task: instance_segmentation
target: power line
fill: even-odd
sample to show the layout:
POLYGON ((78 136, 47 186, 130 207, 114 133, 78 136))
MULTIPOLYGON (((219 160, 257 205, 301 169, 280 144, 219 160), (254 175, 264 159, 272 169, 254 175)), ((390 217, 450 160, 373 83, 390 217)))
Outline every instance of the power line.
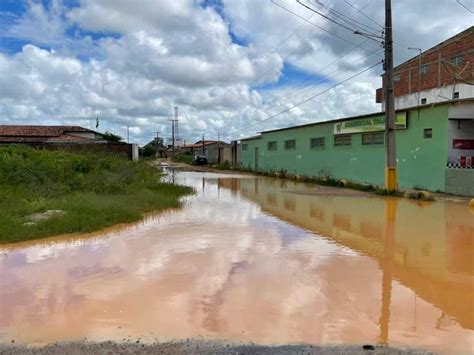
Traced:
POLYGON ((260 121, 245 128, 239 131, 245 131, 271 119, 272 119, 293 109, 331 90, 356 77, 368 71, 378 65, 382 63, 382 61, 380 61, 355 74, 339 82, 333 86, 308 98, 295 104, 289 108, 275 114, 271 115, 265 119, 260 121))
MULTIPOLYGON (((310 16, 304 21, 297 27, 293 30, 289 36, 288 36, 283 40, 268 53, 264 55, 264 59, 265 58, 274 53, 280 48, 292 37, 305 25, 306 25, 306 21, 310 19, 315 15, 313 14, 310 16)), ((273 68, 274 67, 272 67, 263 74, 256 79, 255 82, 259 82, 261 80, 266 78, 267 74, 269 74, 273 68)))
MULTIPOLYGON (((301 88, 305 88, 309 89, 310 85, 321 83, 324 79, 319 80, 314 83, 308 82, 307 84, 299 85, 311 79, 317 75, 321 74, 328 68, 342 61, 347 55, 351 54, 351 50, 343 56, 333 61, 324 67, 320 69, 316 72, 312 73, 304 78, 296 84, 294 90, 289 91, 286 95, 291 95, 292 93, 301 89, 301 88)), ((358 59, 354 63, 358 62, 362 59, 366 59, 370 57, 376 53, 380 53, 381 49, 371 51, 370 54, 358 59)), ((337 67, 336 69, 325 75, 326 76, 330 76, 340 70, 337 67)), ((278 99, 278 97, 265 104, 267 105, 271 104, 278 99)), ((366 38, 361 44, 369 40, 366 38)), ((308 90, 304 89, 300 94, 308 90)))
POLYGON ((337 38, 345 42, 350 44, 355 45, 359 48, 360 48, 366 51, 370 50, 357 44, 349 40, 322 27, 308 20, 307 20, 302 16, 276 2, 275 0, 271 0, 272 3, 277 6, 283 9, 293 15, 299 18, 304 20, 306 22, 328 34, 337 38))
POLYGON ((309 10, 317 14, 326 19, 347 30, 354 34, 356 34, 365 35, 366 37, 379 43, 379 41, 372 37, 381 37, 376 34, 370 33, 364 33, 348 26, 340 22, 339 22, 332 18, 324 14, 319 11, 312 8, 301 2, 301 0, 297 0, 297 3, 309 10))
MULTIPOLYGON (((369 20, 373 23, 380 27, 381 29, 385 28, 381 25, 375 20, 371 17, 369 16, 360 9, 355 6, 352 4, 347 0, 345 0, 346 5, 347 4, 356 11, 369 20)), ((367 6, 368 5, 364 6, 367 7, 367 6)))
POLYGON ((457 0, 457 3, 460 5, 468 11, 472 13, 474 13, 474 11, 472 10, 464 4, 459 0, 457 0))
MULTIPOLYGON (((310 84, 308 84, 307 83, 306 88, 304 88, 300 91, 299 95, 301 95, 311 90, 312 88, 310 84)), ((361 59, 366 59, 377 53, 379 53, 383 50, 379 50, 369 55, 359 59, 357 62, 361 59)), ((336 68, 335 70, 328 74, 329 75, 331 75, 339 71, 339 68, 336 68)), ((322 79, 317 82, 314 84, 318 84, 323 82, 325 80, 323 79, 322 79)))
POLYGON ((309 2, 319 6, 331 13, 336 17, 343 21, 349 25, 357 27, 362 30, 365 31, 369 30, 373 31, 378 32, 384 28, 382 27, 376 28, 369 26, 338 11, 324 4, 317 0, 313 1, 309 0, 309 2))
MULTIPOLYGON (((301 95, 306 92, 310 90, 312 85, 321 84, 325 79, 321 79, 313 83, 309 83, 303 86, 303 88, 298 95, 301 95)), ((349 63, 350 64, 355 64, 362 60, 370 58, 373 55, 380 52, 382 50, 371 51, 371 54, 365 56, 349 63)), ((343 60, 343 58, 350 52, 342 57, 328 64, 322 71, 327 68, 343 60)), ((289 96, 300 89, 299 86, 288 92, 285 96, 289 96)), ((319 73, 312 73, 301 81, 299 82, 303 82, 318 74, 319 73)), ((274 99, 264 105, 267 107, 280 98, 276 96, 274 99)), ((241 125, 236 127, 231 130, 234 131, 246 126, 245 125, 241 125)), ((340 70, 337 67, 335 70, 327 74, 328 76, 340 70)), ((369 40, 365 39, 361 44, 369 40)), ((230 124, 224 127, 230 127, 230 124)), ((265 110, 264 111, 266 114, 265 110)))

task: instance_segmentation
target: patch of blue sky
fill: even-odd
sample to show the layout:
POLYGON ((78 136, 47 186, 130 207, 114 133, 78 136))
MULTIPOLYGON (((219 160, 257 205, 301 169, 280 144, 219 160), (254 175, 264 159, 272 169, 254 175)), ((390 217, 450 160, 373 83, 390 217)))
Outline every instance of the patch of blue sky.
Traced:
POLYGON ((26 1, 18 0, 1 0, 0 3, 0 12, 4 12, 18 15, 25 11, 26 5, 26 1))
POLYGON ((0 53, 2 53, 8 55, 13 55, 17 53, 22 51, 23 46, 31 42, 28 41, 10 38, 1 38, 0 41, 0 53))
POLYGON ((258 91, 264 91, 289 87, 301 86, 320 85, 331 83, 332 79, 321 74, 307 71, 285 62, 283 68, 282 72, 277 82, 263 84, 252 88, 258 91))
POLYGON ((90 37, 94 41, 98 41, 104 38, 110 38, 119 39, 122 35, 116 32, 106 31, 99 31, 101 32, 94 31, 90 31, 82 28, 76 24, 71 24, 66 31, 66 35, 72 38, 79 38, 90 37))
POLYGON ((238 36, 232 30, 232 24, 230 20, 225 13, 225 9, 222 0, 203 0, 198 4, 203 8, 212 7, 221 17, 229 26, 229 34, 233 43, 242 46, 248 46, 249 42, 244 38, 238 36))

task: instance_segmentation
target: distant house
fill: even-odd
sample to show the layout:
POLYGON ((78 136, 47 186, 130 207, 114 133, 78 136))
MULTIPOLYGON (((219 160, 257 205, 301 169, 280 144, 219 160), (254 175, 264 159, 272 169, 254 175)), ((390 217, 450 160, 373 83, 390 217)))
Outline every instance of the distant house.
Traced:
POLYGON ((104 137, 101 133, 85 128, 77 126, 51 126, 29 125, 0 125, 0 145, 22 144, 37 148, 54 149, 62 149, 76 151, 100 151, 114 154, 127 156, 132 159, 138 158, 138 147, 134 144, 129 144, 121 142, 112 142, 104 139, 104 137))
POLYGON ((78 126, 50 126, 28 125, 0 125, 0 144, 16 144, 39 145, 46 144, 69 143, 107 143, 102 137, 100 133, 78 126))
POLYGON ((230 144, 222 141, 208 140, 200 140, 193 144, 185 145, 180 148, 182 152, 193 155, 204 155, 207 159, 210 164, 222 163, 227 160, 229 162, 231 158, 230 151, 230 144))

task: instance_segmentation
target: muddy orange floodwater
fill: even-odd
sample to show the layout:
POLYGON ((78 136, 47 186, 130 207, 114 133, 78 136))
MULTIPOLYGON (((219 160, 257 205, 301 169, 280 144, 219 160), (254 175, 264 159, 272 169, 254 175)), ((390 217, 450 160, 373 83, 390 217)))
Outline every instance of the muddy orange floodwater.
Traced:
POLYGON ((313 194, 316 188, 301 184, 257 177, 181 172, 170 175, 175 181, 196 187, 197 195, 186 198, 184 207, 146 220, 131 227, 86 238, 53 239, 27 244, 0 247, 0 341, 40 345, 55 341, 66 341, 86 338, 91 341, 134 339, 145 341, 162 341, 198 337, 270 344, 295 343, 330 344, 378 343, 453 353, 468 353, 474 351, 474 273, 473 266, 474 212, 465 205, 447 202, 419 203, 408 200, 367 196, 336 196, 313 194))

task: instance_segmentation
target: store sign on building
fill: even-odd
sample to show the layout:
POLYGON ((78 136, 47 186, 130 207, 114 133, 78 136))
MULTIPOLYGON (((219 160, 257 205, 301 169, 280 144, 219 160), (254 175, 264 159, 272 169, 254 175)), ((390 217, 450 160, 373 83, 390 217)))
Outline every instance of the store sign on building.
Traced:
MULTIPOLYGON (((367 118, 353 120, 340 122, 334 124, 334 134, 344 134, 361 133, 368 132, 385 131, 385 116, 381 115, 378 116, 367 118)), ((407 112, 397 113, 395 122, 396 126, 396 129, 407 129, 407 112)))

